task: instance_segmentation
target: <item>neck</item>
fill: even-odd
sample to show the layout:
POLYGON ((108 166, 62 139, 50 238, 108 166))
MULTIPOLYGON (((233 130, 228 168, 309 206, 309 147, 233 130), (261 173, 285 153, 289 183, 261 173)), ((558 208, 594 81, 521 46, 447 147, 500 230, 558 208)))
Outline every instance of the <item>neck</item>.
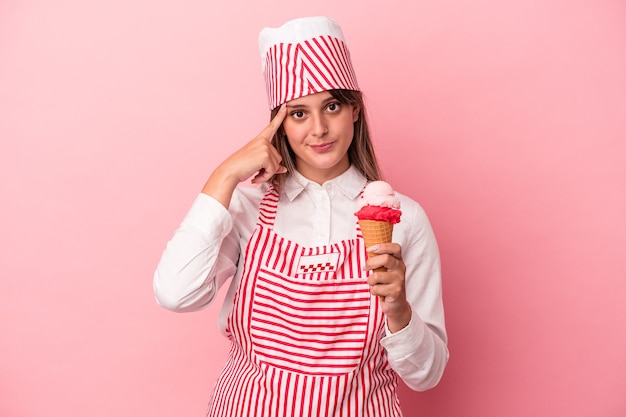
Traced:
POLYGON ((322 185, 326 182, 335 178, 336 178, 345 172, 350 168, 350 164, 346 164, 348 165, 339 169, 339 167, 335 167, 330 170, 317 170, 313 171, 303 170, 297 167, 296 168, 301 175, 307 179, 320 185, 322 185))

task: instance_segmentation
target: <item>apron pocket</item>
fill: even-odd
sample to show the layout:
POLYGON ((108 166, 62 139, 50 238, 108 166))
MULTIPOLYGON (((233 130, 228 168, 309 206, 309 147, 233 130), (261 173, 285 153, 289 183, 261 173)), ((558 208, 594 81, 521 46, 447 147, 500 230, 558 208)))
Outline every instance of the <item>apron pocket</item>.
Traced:
POLYGON ((306 374, 335 376, 348 373, 354 370, 361 361, 367 337, 370 308, 372 297, 366 279, 347 279, 314 281, 302 279, 294 279, 272 271, 260 270, 255 284, 250 321, 250 332, 253 350, 259 361, 284 370, 306 374))

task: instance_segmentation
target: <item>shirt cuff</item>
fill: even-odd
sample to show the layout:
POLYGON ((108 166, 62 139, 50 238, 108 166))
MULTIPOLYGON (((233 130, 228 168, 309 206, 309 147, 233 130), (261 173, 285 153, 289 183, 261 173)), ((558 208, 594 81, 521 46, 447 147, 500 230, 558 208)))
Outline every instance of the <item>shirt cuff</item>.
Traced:
POLYGON ((225 207, 214 198, 201 192, 196 198, 187 214, 182 222, 182 226, 189 226, 201 232, 206 239, 222 238, 231 232, 233 225, 231 215, 225 207))
POLYGON ((414 354, 422 342, 426 329, 426 325, 417 314, 413 310, 411 319, 407 326, 395 333, 391 333, 385 320, 385 330, 386 336, 382 338, 380 342, 387 352, 389 360, 393 362, 405 359, 414 354))

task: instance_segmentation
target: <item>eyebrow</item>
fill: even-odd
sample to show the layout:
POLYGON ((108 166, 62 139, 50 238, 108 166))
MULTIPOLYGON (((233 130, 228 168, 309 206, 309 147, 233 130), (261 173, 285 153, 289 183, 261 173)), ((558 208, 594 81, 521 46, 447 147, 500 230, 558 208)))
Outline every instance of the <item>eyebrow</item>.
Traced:
MULTIPOLYGON (((289 105, 291 104, 287 104, 287 108, 294 109, 305 109, 309 107, 308 105, 302 104, 295 104, 289 105)), ((328 98, 324 100, 323 100, 321 104, 324 105, 328 104, 329 102, 337 100, 332 96, 328 98)))

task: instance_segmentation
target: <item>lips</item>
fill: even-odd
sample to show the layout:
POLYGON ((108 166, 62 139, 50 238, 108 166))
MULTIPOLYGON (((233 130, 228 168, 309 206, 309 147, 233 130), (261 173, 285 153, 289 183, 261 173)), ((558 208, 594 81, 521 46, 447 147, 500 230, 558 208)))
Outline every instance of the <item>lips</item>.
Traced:
POLYGON ((310 145, 311 149, 316 152, 319 153, 324 153, 328 151, 332 148, 334 143, 332 142, 328 142, 330 143, 326 143, 317 145, 310 145))

